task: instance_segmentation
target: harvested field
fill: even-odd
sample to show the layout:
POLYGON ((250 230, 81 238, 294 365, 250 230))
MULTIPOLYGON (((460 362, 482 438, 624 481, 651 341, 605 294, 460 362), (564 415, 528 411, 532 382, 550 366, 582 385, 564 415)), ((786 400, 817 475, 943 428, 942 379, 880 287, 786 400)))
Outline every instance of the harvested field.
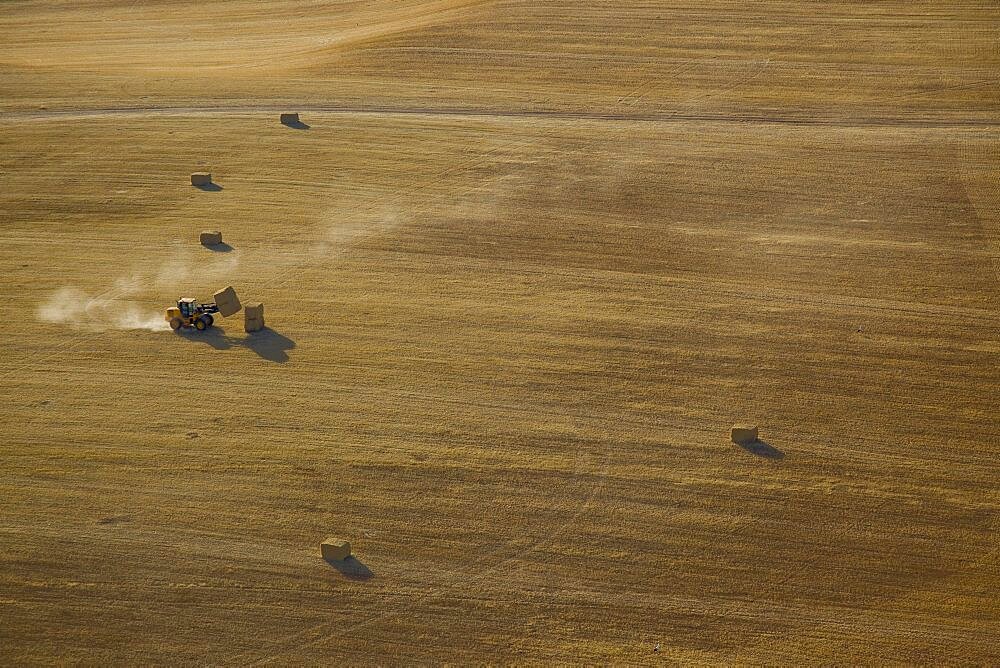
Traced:
POLYGON ((158 3, 98 1, 0 3, 0 425, 0 658, 5 663, 164 664, 507 663, 1000 664, 1000 463, 1000 221, 999 10, 994 2, 931 3, 431 1, 158 3), (204 332, 166 330, 162 312, 182 295, 207 300, 225 285, 267 306, 267 329, 247 335, 233 317, 204 332), (330 535, 349 541, 355 557, 339 569, 321 558, 319 544, 330 535), (222 229, 231 250, 213 253, 191 242, 198 229, 222 229), (764 440, 743 446, 730 442, 730 427, 752 420, 764 440), (187 176, 209 166, 218 188, 192 188, 187 176), (294 131, 274 120, 290 108, 309 123, 294 131))

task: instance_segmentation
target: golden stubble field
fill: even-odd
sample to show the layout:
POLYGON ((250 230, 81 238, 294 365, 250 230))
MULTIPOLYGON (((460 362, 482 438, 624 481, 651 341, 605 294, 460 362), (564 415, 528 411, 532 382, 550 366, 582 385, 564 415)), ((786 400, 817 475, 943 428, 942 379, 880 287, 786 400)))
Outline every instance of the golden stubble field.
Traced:
POLYGON ((747 3, 385 2, 6 2, 0 5, 0 654, 5 663, 171 664, 458 663, 1000 663, 997 454, 1000 449, 1000 225, 997 9, 994 3, 747 3), (268 332, 248 337, 237 316, 206 335, 163 332, 160 312, 181 294, 205 299, 225 284, 267 307, 268 332), (329 534, 351 539, 359 562, 340 570, 320 560, 318 543, 329 534), (727 442, 730 424, 757 421, 767 444, 747 450, 727 442), (199 230, 222 229, 228 253, 198 246, 199 230), (191 171, 211 170, 217 190, 191 188, 191 171), (305 129, 280 126, 278 111, 301 111, 305 129))

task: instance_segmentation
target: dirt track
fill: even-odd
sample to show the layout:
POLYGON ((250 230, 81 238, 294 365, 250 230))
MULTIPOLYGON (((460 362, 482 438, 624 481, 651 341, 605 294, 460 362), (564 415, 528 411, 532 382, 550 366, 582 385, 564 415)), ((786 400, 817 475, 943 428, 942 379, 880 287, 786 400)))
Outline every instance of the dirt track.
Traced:
POLYGON ((0 302, 2 434, 0 453, 0 654, 6 663, 411 663, 415 662, 1000 663, 997 449, 1000 445, 1000 192, 996 169, 1000 99, 995 86, 997 10, 988 3, 846 5, 779 2, 749 8, 735 4, 424 3, 302 4, 224 2, 197 14, 190 3, 10 3, 0 6, 0 302), (109 310, 156 314, 181 294, 204 297, 226 284, 266 304, 269 332, 249 338, 234 319, 207 335, 46 322, 37 312, 65 287, 109 310), (329 534, 350 538, 360 561, 339 569, 320 561, 318 543, 329 534), (729 425, 758 420, 766 442, 745 450, 726 441, 729 425), (221 228, 231 249, 217 254, 197 245, 198 231, 221 228), (212 171, 219 189, 201 192, 186 181, 199 168, 212 171), (306 129, 279 126, 276 115, 300 110, 306 129), (255 50, 253 68, 233 67, 255 50))
MULTIPOLYGON (((720 116, 670 113, 602 113, 582 111, 537 110, 533 111, 416 107, 344 107, 298 104, 293 107, 301 111, 325 114, 423 116, 450 116, 480 118, 509 118, 602 121, 620 121, 642 123, 692 123, 779 124, 813 126, 858 127, 908 127, 928 129, 974 127, 995 128, 999 123, 992 119, 968 120, 939 120, 923 118, 890 118, 882 117, 860 118, 801 118, 774 116, 720 116)), ((22 111, 6 113, 0 121, 16 122, 27 119, 58 120, 98 117, 167 115, 179 116, 275 114, 280 113, 289 106, 256 106, 209 107, 123 107, 90 109, 22 111)))

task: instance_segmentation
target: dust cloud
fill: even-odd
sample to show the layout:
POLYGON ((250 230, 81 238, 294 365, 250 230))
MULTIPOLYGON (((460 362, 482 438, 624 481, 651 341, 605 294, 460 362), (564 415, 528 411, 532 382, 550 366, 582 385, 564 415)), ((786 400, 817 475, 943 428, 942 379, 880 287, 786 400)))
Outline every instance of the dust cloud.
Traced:
POLYGON ((384 206, 377 208, 359 212, 346 219, 341 217, 339 208, 335 213, 328 214, 328 218, 337 218, 323 225, 318 239, 310 245, 309 254, 313 260, 342 254, 355 244, 369 237, 390 232, 403 224, 403 217, 398 207, 392 206, 384 206))
POLYGON ((144 309, 135 303, 105 295, 89 295, 77 288, 65 287, 57 290, 38 309, 39 319, 45 322, 67 324, 79 329, 98 331, 103 329, 146 330, 154 331, 169 330, 169 326, 161 313, 148 309, 144 309))
POLYGON ((171 259, 146 268, 138 268, 111 282, 111 288, 95 293, 72 286, 65 286, 58 289, 42 302, 37 311, 38 319, 45 322, 69 325, 75 329, 97 331, 110 329, 127 330, 170 331, 169 325, 164 318, 165 308, 173 304, 180 291, 191 291, 193 282, 210 284, 221 281, 228 281, 240 264, 237 252, 210 258, 181 258, 183 245, 179 242, 167 252, 171 259), (137 300, 138 296, 149 291, 168 296, 163 299, 162 308, 152 308, 137 300))
MULTIPOLYGON (((199 290, 209 290, 234 282, 234 277, 241 264, 238 251, 209 255, 192 253, 189 244, 176 240, 161 253, 169 259, 157 261, 137 261, 132 270, 112 281, 107 289, 98 291, 85 290, 75 286, 62 286, 43 301, 37 310, 37 318, 43 322, 64 324, 78 330, 97 331, 110 329, 127 330, 170 331, 163 312, 181 293, 205 297, 199 290), (163 303, 157 308, 148 307, 148 298, 152 294, 163 303)), ((306 271, 313 263, 341 255, 366 238, 392 231, 405 223, 400 207, 392 205, 385 205, 359 212, 345 219, 332 213, 308 244, 304 255, 268 256, 268 267, 282 270, 285 280, 306 271)))

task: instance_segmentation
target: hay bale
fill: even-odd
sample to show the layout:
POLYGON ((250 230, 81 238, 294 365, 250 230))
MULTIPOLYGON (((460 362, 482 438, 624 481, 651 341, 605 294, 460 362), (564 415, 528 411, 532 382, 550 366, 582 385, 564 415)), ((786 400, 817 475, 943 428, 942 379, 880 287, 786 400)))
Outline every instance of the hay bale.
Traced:
POLYGON ((212 184, 212 177, 211 173, 205 172, 197 172, 191 174, 191 184, 194 186, 207 186, 212 184))
POLYGON ((246 319, 259 319, 263 322, 264 316, 264 308, 262 303, 246 304, 244 308, 246 319))
POLYGON ((222 235, 220 231, 202 231, 200 234, 200 244, 207 246, 212 246, 222 244, 222 235))
POLYGON ((735 443, 742 444, 752 443, 758 441, 758 426, 749 424, 734 425, 731 429, 731 440, 735 443))
POLYGON ((297 124, 300 122, 298 113, 280 113, 280 122, 285 125, 290 125, 297 124))
POLYGON ((321 543, 321 552, 324 559, 332 561, 342 561, 351 556, 351 546, 350 542, 344 540, 333 538, 329 538, 321 543))
POLYGON ((231 286, 227 286, 226 288, 217 292, 213 295, 215 302, 219 309, 219 312, 225 317, 231 316, 239 312, 242 306, 234 290, 231 286))
POLYGON ((249 304, 244 307, 245 321, 245 331, 248 333, 259 331, 264 329, 264 309, 262 303, 249 304))

